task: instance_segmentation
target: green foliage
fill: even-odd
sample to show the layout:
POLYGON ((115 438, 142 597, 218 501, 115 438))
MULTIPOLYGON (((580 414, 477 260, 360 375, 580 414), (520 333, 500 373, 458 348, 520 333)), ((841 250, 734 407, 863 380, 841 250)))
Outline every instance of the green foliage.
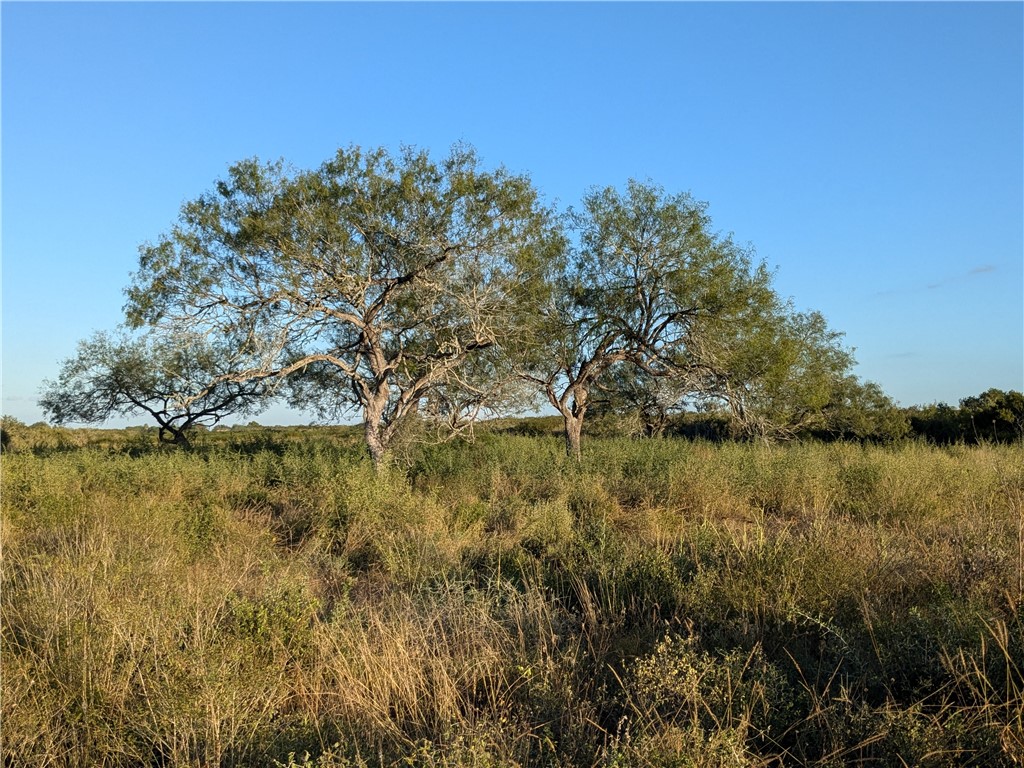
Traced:
POLYGON ((504 356, 538 303, 548 262, 560 250, 561 236, 528 179, 503 170, 483 171, 474 150, 458 145, 441 162, 409 147, 394 155, 383 149, 344 148, 314 171, 300 171, 251 159, 234 165, 212 191, 184 205, 179 223, 154 245, 144 247, 129 296, 128 317, 134 325, 169 323, 216 337, 242 335, 258 355, 250 376, 288 377, 292 402, 328 416, 354 410, 364 417, 367 445, 375 464, 382 465, 402 424, 412 418, 429 414, 457 424, 465 414, 508 396, 509 373, 504 356))
POLYGON ((631 180, 623 192, 610 187, 589 192, 581 209, 568 216, 579 241, 553 278, 551 302, 541 306, 532 324, 536 336, 544 341, 542 349, 525 363, 527 378, 536 384, 565 419, 566 452, 579 460, 581 431, 594 391, 602 387, 622 390, 631 380, 630 367, 637 366, 650 376, 675 378, 679 397, 707 391, 705 349, 753 305, 771 302, 770 273, 762 266, 754 266, 750 254, 728 238, 713 233, 705 205, 684 194, 670 195, 659 187, 631 180))
POLYGON ((971 422, 971 430, 976 440, 991 439, 997 442, 1024 439, 1024 394, 1016 391, 1005 392, 993 388, 975 397, 966 398, 960 401, 960 409, 965 419, 971 422))
POLYGON ((993 388, 977 396, 961 399, 959 408, 942 403, 925 406, 916 406, 905 410, 913 434, 938 444, 993 442, 1008 442, 1024 440, 1024 395, 1016 391, 1003 391, 993 388))
POLYGON ((226 602, 225 613, 226 630, 239 639, 252 644, 266 651, 283 650, 295 653, 308 648, 313 641, 312 628, 319 609, 319 602, 309 594, 305 588, 284 587, 273 592, 253 597, 242 595, 234 595, 226 602))
POLYGON ((846 376, 833 391, 832 398, 825 409, 825 421, 819 431, 832 438, 866 440, 881 442, 890 442, 906 437, 910 431, 910 423, 908 418, 881 389, 878 385, 872 382, 863 383, 846 376))
POLYGON ((793 695, 785 675, 769 664, 759 646, 748 652, 738 649, 717 652, 714 656, 702 649, 696 638, 667 635, 650 653, 632 663, 623 682, 631 734, 641 734, 632 738, 632 751, 650 752, 657 763, 685 765, 696 759, 715 765, 750 765, 757 762, 756 743, 768 741, 771 730, 784 728, 792 715, 791 706, 793 695))
POLYGON ((13 448, 20 435, 24 433, 26 426, 23 422, 13 417, 7 416, 3 416, 0 422, 0 452, 7 452, 13 448))

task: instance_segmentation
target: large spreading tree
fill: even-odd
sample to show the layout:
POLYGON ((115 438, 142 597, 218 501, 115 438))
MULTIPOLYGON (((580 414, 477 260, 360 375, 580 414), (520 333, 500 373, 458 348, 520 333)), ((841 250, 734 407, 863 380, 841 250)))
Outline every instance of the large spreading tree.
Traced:
POLYGON ((375 465, 385 460, 401 424, 421 411, 437 395, 454 392, 473 379, 471 362, 481 354, 493 354, 500 341, 513 348, 542 287, 545 265, 560 248, 558 231, 528 177, 482 169, 473 151, 459 146, 438 163, 423 152, 407 149, 398 154, 351 147, 312 171, 294 171, 279 163, 241 162, 211 192, 183 206, 178 223, 158 242, 142 248, 139 269, 129 290, 128 317, 136 324, 248 339, 261 361, 250 370, 252 378, 289 377, 293 403, 330 415, 355 409, 362 417, 367 445, 375 465))

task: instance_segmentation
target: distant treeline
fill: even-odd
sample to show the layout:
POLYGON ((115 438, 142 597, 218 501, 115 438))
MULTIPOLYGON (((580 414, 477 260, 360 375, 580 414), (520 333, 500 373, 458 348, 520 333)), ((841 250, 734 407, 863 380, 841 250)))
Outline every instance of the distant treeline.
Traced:
MULTIPOLYGON (((1007 443, 1024 440, 1024 394, 1016 390, 1006 391, 992 388, 979 395, 962 399, 957 406, 941 403, 867 411, 860 413, 836 412, 831 419, 818 427, 800 432, 795 438, 828 441, 890 442, 904 439, 921 440, 938 445, 992 443, 1007 443)), ((660 424, 640 412, 597 408, 597 416, 587 432, 593 436, 662 435, 719 442, 750 439, 737 432, 731 414, 718 410, 703 412, 688 411, 666 414, 660 424)), ((520 434, 558 434, 561 428, 560 417, 541 418, 499 421, 502 430, 520 434)))
POLYGON ((1010 442, 1024 439, 1024 394, 1013 390, 1006 392, 993 388, 977 396, 962 399, 958 408, 944 403, 902 409, 909 423, 909 434, 926 439, 937 444, 993 442, 1010 442))
MULTIPOLYGON (((1024 439, 1024 394, 1018 391, 1004 391, 992 388, 979 395, 961 399, 958 407, 943 402, 892 409, 881 418, 876 417, 866 423, 867 429, 855 430, 828 427, 808 432, 802 436, 825 440, 863 440, 875 442, 886 442, 905 438, 925 440, 931 443, 942 445, 961 443, 974 444, 989 442, 1008 443, 1024 439)), ((729 436, 729 421, 720 415, 688 414, 679 420, 675 430, 680 435, 721 439, 729 436)))
MULTIPOLYGON (((861 413, 837 412, 822 426, 796 434, 794 438, 827 441, 891 442, 905 439, 920 440, 939 445, 993 443, 1008 443, 1024 440, 1024 394, 1015 390, 1005 391, 992 388, 979 395, 962 399, 957 407, 944 403, 866 410, 861 413)), ((614 408, 606 403, 595 408, 595 419, 587 426, 587 434, 597 437, 641 437, 664 436, 720 442, 751 439, 737 432, 732 416, 726 411, 685 411, 661 414, 656 419, 636 409, 614 408)), ((81 447, 84 443, 72 436, 83 431, 54 428, 42 422, 28 426, 14 418, 4 415, 1 428, 3 449, 81 447)), ((532 436, 559 435, 563 428, 561 416, 548 416, 492 419, 479 425, 479 430, 532 436)), ((275 432, 342 430, 347 437, 359 427, 293 427, 274 427, 275 432)), ((231 426, 219 425, 214 432, 270 429, 256 421, 231 426)), ((131 432, 151 432, 156 427, 134 427, 131 432)), ((195 432, 206 432, 206 427, 196 426, 195 432)))

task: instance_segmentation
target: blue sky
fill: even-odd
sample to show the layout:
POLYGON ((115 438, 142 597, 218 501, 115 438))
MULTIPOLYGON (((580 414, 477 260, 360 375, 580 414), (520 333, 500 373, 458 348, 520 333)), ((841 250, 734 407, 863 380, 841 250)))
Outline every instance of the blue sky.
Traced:
MULTIPOLYGON (((3 413, 31 422, 43 418, 35 403, 40 385, 91 331, 116 327, 139 245, 168 229, 182 203, 209 189, 231 163, 254 155, 312 168, 347 144, 424 147, 441 154, 456 140, 474 144, 486 163, 529 173, 549 202, 572 206, 588 188, 645 178, 707 202, 717 230, 731 232, 777 270, 776 286, 800 308, 820 310, 856 350, 859 376, 876 381, 903 405, 956 400, 991 387, 1024 389, 1024 4, 1020 3, 443 3, 2 3, 2 20, 3 413)), ((278 410, 260 419, 267 424, 307 419, 278 410)))

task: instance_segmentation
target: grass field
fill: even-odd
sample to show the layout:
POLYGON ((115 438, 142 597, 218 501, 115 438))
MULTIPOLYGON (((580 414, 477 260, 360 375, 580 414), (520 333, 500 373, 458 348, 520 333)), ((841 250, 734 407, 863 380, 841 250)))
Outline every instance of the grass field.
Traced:
POLYGON ((474 443, 409 448, 393 468, 376 476, 350 430, 243 431, 205 435, 192 453, 157 450, 146 433, 36 429, 13 439, 2 465, 2 752, 9 766, 841 766, 1011 766, 1024 761, 1024 447, 819 444, 765 445, 590 438, 582 466, 567 461, 558 437, 483 430, 474 443))

